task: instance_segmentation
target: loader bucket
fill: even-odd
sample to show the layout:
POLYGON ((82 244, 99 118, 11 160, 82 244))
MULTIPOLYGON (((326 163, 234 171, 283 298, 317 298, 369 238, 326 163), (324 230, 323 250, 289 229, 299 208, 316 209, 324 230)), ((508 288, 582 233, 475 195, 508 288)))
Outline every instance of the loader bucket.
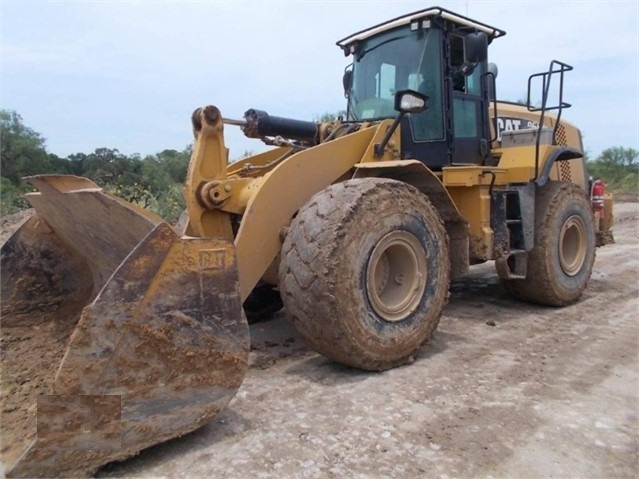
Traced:
POLYGON ((0 456, 8 477, 63 477, 89 475, 106 462, 127 458, 150 446, 195 430, 216 415, 240 387, 247 365, 249 344, 247 323, 242 312, 234 246, 226 239, 180 237, 161 219, 106 193, 87 179, 62 176, 43 176, 30 179, 39 192, 27 196, 37 213, 6 242, 1 251, 2 314, 1 323, 2 347, 1 410, 2 441, 0 456))

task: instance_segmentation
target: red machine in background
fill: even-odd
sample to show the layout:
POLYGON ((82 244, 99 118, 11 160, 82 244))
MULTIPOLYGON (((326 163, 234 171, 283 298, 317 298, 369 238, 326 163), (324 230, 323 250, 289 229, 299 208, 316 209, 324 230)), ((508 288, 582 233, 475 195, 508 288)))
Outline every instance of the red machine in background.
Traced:
POLYGON ((601 180, 596 180, 591 182, 590 194, 591 202, 595 217, 596 237, 596 242, 597 246, 602 246, 608 244, 614 243, 614 238, 609 228, 613 221, 612 204, 612 194, 606 193, 606 184, 601 180))

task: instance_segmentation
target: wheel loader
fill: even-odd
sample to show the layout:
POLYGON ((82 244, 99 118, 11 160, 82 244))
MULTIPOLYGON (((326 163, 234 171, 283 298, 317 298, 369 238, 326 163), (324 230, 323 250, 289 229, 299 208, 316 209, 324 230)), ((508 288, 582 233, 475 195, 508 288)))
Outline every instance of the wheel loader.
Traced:
POLYGON ((579 130, 560 118, 568 105, 563 98, 564 75, 572 67, 554 60, 547 71, 530 76, 528 106, 495 100, 496 68, 487 61, 488 44, 505 35, 505 31, 436 6, 405 15, 358 32, 336 43, 352 61, 342 77, 348 110, 334 121, 317 123, 273 116, 250 108, 241 120, 227 118, 213 105, 196 109, 192 117, 194 145, 185 186, 187 217, 179 231, 150 212, 111 195, 89 180, 74 176, 44 175, 28 178, 37 191, 26 196, 37 212, 2 246, 2 458, 8 476, 39 477, 86 475, 108 462, 132 456, 143 449, 198 428, 224 408, 243 382, 249 353, 249 332, 242 304, 280 301, 300 336, 317 352, 355 369, 382 370, 409 363, 436 328, 448 297, 450 281, 464 274, 474 264, 493 260, 504 288, 523 300, 558 307, 578 301, 591 275, 597 238, 611 236, 611 196, 607 195, 596 217, 589 196, 589 184, 579 130), (224 126, 240 127, 246 136, 274 146, 268 151, 231 163, 224 139, 224 126), (542 102, 532 101, 536 84, 542 102))

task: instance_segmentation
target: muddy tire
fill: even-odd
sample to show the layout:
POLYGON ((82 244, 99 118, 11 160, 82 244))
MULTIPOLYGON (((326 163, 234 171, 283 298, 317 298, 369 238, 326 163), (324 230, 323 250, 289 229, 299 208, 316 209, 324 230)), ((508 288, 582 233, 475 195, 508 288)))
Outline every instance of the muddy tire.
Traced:
POLYGON ((314 350, 340 363, 367 370, 384 370, 409 362, 414 354, 429 338, 436 327, 448 297, 449 277, 448 239, 440 217, 427 198, 412 186, 394 180, 368 178, 352 180, 333 185, 315 195, 299 212, 292 223, 283 246, 280 268, 280 289, 286 312, 299 334, 314 350))
POLYGON ((528 255, 527 266, 527 276, 525 280, 501 279, 508 291, 518 298, 526 301, 553 306, 564 306, 576 302, 582 294, 590 278, 595 257, 595 240, 594 219, 590 203, 582 190, 572 183, 551 181, 537 190, 535 209, 535 245, 528 255))

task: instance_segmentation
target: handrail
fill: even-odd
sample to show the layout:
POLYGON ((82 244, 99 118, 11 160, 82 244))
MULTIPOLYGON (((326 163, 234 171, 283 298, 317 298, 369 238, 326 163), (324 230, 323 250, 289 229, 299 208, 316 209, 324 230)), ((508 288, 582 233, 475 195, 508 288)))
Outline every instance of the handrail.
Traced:
POLYGON ((494 113, 492 121, 493 125, 493 132, 490 137, 490 141, 491 143, 495 141, 499 138, 498 128, 497 111, 496 76, 494 72, 488 71, 482 75, 482 82, 484 90, 484 98, 487 98, 489 102, 492 102, 493 109, 494 113), (487 94, 487 89, 489 92, 489 88, 492 89, 492 100, 491 95, 487 94), (489 85, 488 82, 487 77, 491 76, 491 82, 489 85))
POLYGON ((528 111, 533 112, 541 111, 535 146, 535 174, 531 181, 536 181, 539 174, 539 150, 541 135, 544 126, 545 112, 552 110, 558 110, 556 121, 553 129, 552 144, 556 144, 556 136, 563 108, 571 108, 571 104, 563 101, 564 72, 573 70, 572 66, 557 60, 551 60, 548 72, 543 72, 531 75, 528 80, 527 105, 528 111), (531 106, 531 90, 532 80, 537 77, 542 77, 542 103, 541 107, 535 107, 531 106), (559 74, 559 93, 558 104, 554 106, 548 106, 548 97, 553 74, 559 74))

